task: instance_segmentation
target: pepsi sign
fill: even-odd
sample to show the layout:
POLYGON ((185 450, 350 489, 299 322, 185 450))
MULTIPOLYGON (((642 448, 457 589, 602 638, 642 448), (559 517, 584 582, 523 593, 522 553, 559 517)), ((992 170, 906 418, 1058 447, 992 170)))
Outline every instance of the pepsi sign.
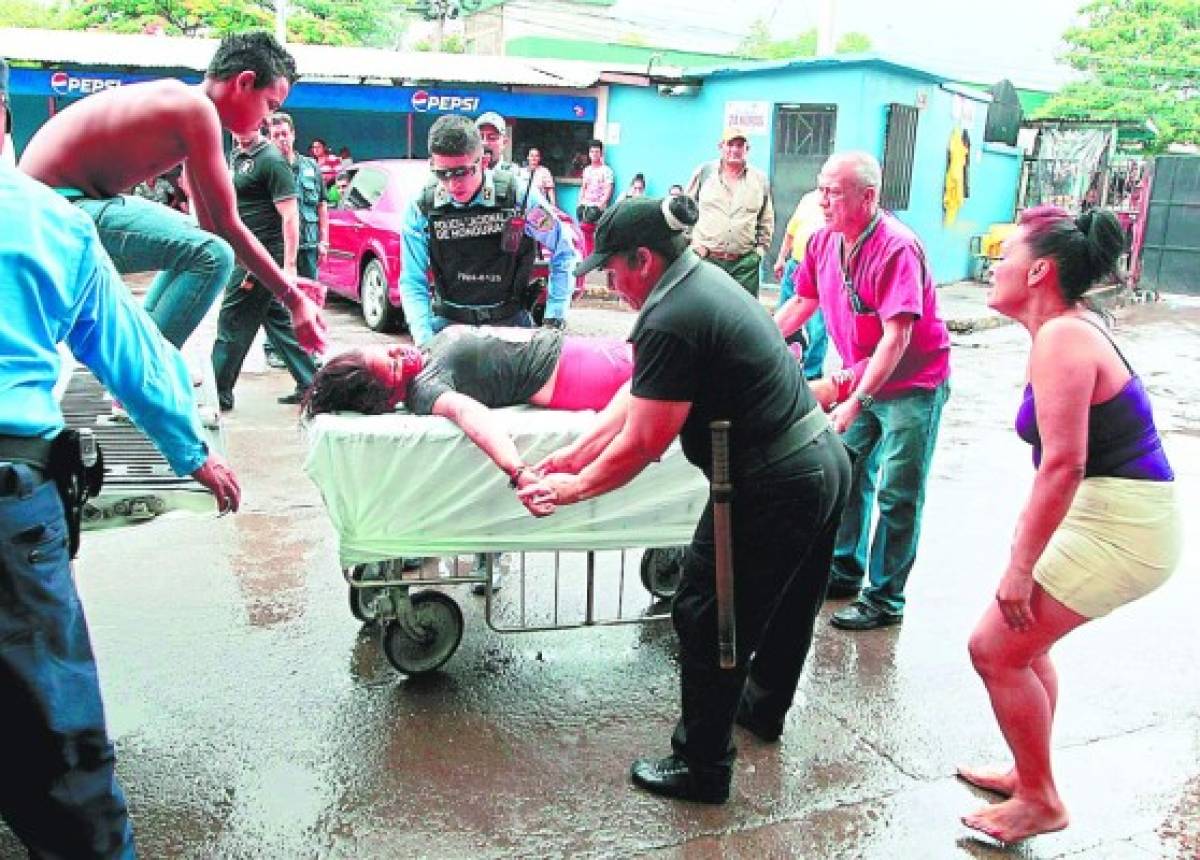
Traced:
POLYGON ((469 96, 431 93, 422 89, 415 91, 411 97, 411 104, 414 111, 419 113, 432 112, 454 112, 458 111, 472 113, 479 111, 480 100, 479 96, 469 96))
POLYGON ((53 73, 50 77, 49 83, 52 90, 56 95, 67 96, 82 96, 121 86, 123 81, 119 78, 105 77, 95 77, 75 76, 63 71, 53 73))

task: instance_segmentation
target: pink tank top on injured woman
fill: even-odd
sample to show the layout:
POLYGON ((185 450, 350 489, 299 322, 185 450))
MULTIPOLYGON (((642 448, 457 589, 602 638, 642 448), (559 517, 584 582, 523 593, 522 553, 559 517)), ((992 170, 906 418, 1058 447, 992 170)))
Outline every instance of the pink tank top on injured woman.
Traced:
POLYGON ((631 379, 633 368, 632 345, 626 341, 609 338, 576 337, 568 335, 564 340, 553 393, 547 406, 552 409, 575 410, 600 410, 607 406, 617 391, 631 379))

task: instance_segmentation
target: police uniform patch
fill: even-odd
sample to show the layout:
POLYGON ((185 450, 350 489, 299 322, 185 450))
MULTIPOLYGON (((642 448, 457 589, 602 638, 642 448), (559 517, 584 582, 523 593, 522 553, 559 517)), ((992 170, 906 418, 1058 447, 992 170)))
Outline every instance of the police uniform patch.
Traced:
POLYGON ((526 211, 526 219, 528 224, 536 230, 540 232, 549 229, 552 223, 552 215, 541 207, 535 206, 526 211))

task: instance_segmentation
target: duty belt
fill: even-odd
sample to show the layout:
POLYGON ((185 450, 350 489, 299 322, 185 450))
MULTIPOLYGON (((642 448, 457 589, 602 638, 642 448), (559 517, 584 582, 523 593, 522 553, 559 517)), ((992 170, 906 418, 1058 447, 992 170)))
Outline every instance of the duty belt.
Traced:
POLYGON ((458 323, 478 326, 488 324, 494 321, 510 318, 522 310, 521 304, 515 300, 511 300, 498 305, 482 307, 453 305, 435 297, 431 303, 432 310, 437 315, 458 323))
POLYGON ((45 472, 49 461, 52 441, 38 437, 25 437, 0 434, 0 462, 16 462, 31 465, 45 472))
POLYGON ((831 427, 825 414, 820 406, 816 406, 769 442, 762 445, 733 450, 733 460, 740 473, 752 473, 769 467, 816 440, 823 432, 831 427))

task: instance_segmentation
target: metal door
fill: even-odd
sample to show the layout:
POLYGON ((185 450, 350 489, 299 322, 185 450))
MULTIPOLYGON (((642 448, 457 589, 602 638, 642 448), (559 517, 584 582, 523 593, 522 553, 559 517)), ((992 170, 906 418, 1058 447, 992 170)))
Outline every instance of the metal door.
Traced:
POLYGON ((777 105, 775 117, 771 185, 775 216, 775 223, 772 249, 765 262, 768 272, 778 253, 787 223, 801 197, 817 186, 817 177, 825 161, 833 151, 836 121, 836 105, 784 105, 777 105))
POLYGON ((1141 287, 1166 292, 1200 294, 1200 156, 1171 156, 1156 157, 1142 252, 1141 287))

